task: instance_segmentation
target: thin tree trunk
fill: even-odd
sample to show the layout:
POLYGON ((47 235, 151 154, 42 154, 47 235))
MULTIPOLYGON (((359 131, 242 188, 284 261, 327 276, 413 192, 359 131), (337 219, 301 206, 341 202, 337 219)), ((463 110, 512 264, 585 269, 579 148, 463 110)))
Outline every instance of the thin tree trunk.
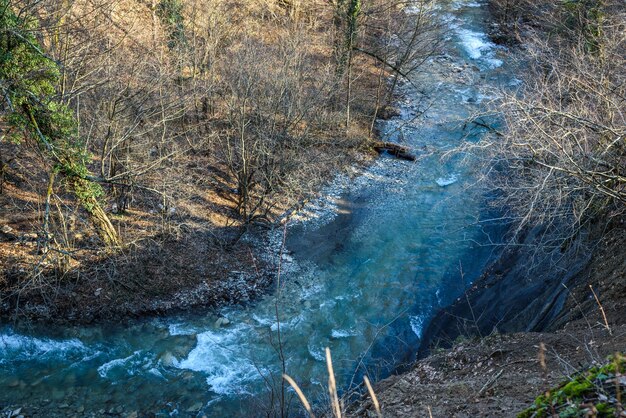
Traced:
POLYGON ((43 224, 42 228, 43 230, 42 236, 39 237, 39 251, 45 255, 49 250, 49 244, 51 236, 49 230, 50 206, 51 198, 53 191, 53 187, 57 172, 54 167, 50 173, 50 174, 46 192, 45 208, 43 224))
POLYGON ((97 233, 107 247, 112 248, 119 247, 121 244, 121 240, 118 234, 106 213, 95 198, 91 198, 83 204, 89 215, 91 221, 97 233))
POLYGON ((1 150, 0 149, 0 195, 3 194, 4 189, 5 173, 6 168, 8 164, 3 161, 2 154, 1 150))
POLYGON ((378 113, 380 109, 381 103, 381 93, 383 82, 384 71, 382 66, 379 71, 377 88, 376 91, 376 100, 374 112, 370 125, 368 134, 368 138, 370 139, 372 138, 378 113))

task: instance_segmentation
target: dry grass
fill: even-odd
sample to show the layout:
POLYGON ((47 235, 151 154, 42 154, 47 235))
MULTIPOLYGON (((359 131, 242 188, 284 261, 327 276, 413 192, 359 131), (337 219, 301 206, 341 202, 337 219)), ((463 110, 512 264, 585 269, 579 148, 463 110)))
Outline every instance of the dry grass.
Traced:
MULTIPOLYGON (((345 406, 342 406, 343 403, 338 394, 335 377, 331 353, 330 349, 326 346, 325 351, 328 374, 328 387, 331 415, 335 418, 341 418, 346 415, 345 406)), ((316 417, 308 400, 293 378, 285 374, 283 377, 290 385, 294 389, 305 409, 311 418, 316 417)), ((368 377, 364 375, 364 384, 374 406, 375 411, 378 417, 382 418, 382 412, 378 400, 368 377)))

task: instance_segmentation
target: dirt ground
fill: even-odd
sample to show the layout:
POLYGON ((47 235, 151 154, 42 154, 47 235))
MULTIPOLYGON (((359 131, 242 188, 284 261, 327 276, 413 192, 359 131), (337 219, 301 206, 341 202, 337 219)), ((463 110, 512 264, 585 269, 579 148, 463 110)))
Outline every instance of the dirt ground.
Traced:
MULTIPOLYGON (((590 328, 582 327, 576 330, 564 330, 553 333, 521 333, 505 335, 495 335, 482 339, 459 341, 453 348, 436 353, 416 363, 414 369, 407 373, 389 378, 379 383, 375 389, 385 417, 514 417, 532 403, 536 396, 563 381, 576 372, 592 365, 603 363, 606 357, 626 348, 626 326, 621 325, 611 329, 612 335, 599 323, 590 328), (545 345, 545 370, 541 365, 540 358, 541 344, 545 345)), ((374 416, 370 400, 366 400, 351 416, 358 417, 374 416)))

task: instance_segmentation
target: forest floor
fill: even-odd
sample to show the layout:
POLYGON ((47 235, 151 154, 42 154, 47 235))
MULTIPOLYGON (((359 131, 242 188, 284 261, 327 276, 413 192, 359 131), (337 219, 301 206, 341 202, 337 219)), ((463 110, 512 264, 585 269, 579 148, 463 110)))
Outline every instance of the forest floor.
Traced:
MULTIPOLYGON (((157 314, 200 306, 209 308, 228 304, 245 303, 266 291, 273 281, 277 266, 280 243, 272 239, 272 229, 281 224, 258 224, 245 227, 237 219, 228 176, 208 161, 193 161, 187 169, 194 172, 189 183, 182 186, 176 208, 163 209, 146 195, 136 194, 133 206, 123 213, 111 214, 112 222, 125 238, 124 247, 116 252, 107 251, 99 245, 99 239, 78 210, 58 226, 64 245, 70 244, 68 253, 42 253, 39 237, 43 215, 42 193, 32 184, 44 184, 28 176, 10 172, 0 199, 0 317, 30 319, 57 322, 87 322, 157 314), (214 180, 209 183, 201 181, 208 173, 214 180)), ((373 154, 356 150, 322 150, 327 158, 321 161, 326 168, 327 180, 348 166, 367 164, 373 154)), ((295 208, 279 201, 274 212, 277 218, 295 208)), ((55 205, 60 206, 67 203, 60 199, 55 205)))

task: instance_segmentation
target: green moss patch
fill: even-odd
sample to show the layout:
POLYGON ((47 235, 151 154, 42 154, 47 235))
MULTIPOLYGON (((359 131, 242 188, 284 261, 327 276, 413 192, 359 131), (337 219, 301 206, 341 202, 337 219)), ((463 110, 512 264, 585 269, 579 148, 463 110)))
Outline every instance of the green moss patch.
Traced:
POLYGON ((606 365, 592 368, 572 376, 570 380, 536 398, 531 407, 518 414, 518 418, 539 418, 556 416, 560 418, 581 417, 616 417, 624 409, 618 400, 626 398, 626 362, 623 355, 618 354, 609 358, 606 365))

